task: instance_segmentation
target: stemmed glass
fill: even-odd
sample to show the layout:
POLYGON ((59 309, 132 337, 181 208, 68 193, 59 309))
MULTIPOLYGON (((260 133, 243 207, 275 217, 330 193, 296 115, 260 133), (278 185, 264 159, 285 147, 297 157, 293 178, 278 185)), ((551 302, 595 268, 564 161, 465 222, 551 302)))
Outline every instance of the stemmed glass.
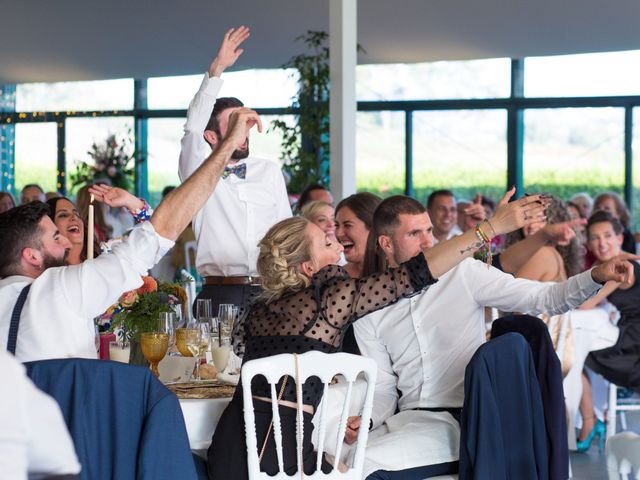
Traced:
POLYGON ((168 349, 169 353, 173 351, 176 344, 175 331, 176 320, 176 316, 173 311, 171 312, 160 312, 159 317, 158 332, 163 333, 167 333, 169 336, 168 349))
POLYGON ((220 304, 218 310, 218 322, 219 330, 218 328, 219 341, 224 337, 229 337, 231 334, 236 313, 238 309, 232 304, 220 304))
POLYGON ((193 335, 189 335, 186 340, 186 345, 189 350, 196 359, 196 379, 200 380, 200 363, 202 355, 206 352, 209 347, 211 338, 210 327, 210 320, 196 322, 195 329, 196 333, 193 335))
POLYGON ((149 361, 152 372, 157 378, 159 375, 158 368, 158 364, 165 356, 168 348, 169 340, 169 334, 157 332, 145 332, 141 334, 141 347, 144 357, 149 361))
POLYGON ((198 299, 196 305, 196 321, 208 321, 210 322, 213 317, 213 312, 211 299, 198 299))

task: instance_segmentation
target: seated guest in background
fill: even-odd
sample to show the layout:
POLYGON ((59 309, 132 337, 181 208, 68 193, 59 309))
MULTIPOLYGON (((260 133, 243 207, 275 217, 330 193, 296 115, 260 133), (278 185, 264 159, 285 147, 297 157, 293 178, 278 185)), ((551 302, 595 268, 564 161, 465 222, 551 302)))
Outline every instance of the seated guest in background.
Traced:
MULTIPOLYGON (((619 278, 616 271, 625 264, 617 259, 592 271, 580 274, 561 284, 543 283, 517 279, 470 257, 440 277, 439 281, 421 294, 402 300, 387 308, 369 314, 358 321, 354 326, 361 353, 376 360, 378 367, 372 422, 373 427, 383 426, 379 437, 371 436, 367 448, 366 475, 380 469, 389 471, 374 473, 369 479, 418 479, 455 472, 457 458, 458 417, 464 400, 463 387, 465 367, 479 346, 485 342, 484 307, 489 306, 511 311, 534 312, 562 312, 575 307, 598 290, 603 282, 611 278, 619 278), (394 416, 397 407, 401 412, 394 416)), ((384 200, 375 211, 373 229, 367 251, 367 274, 380 270, 383 265, 396 266, 422 251, 429 252, 433 244, 432 225, 428 214, 420 203, 408 197, 394 196, 384 200)), ((350 417, 346 437, 348 443, 356 439, 360 417, 350 417)), ((557 240, 571 236, 571 230, 561 226, 556 230, 557 240)), ((491 230, 491 224, 483 222, 487 230, 491 230)))
POLYGON ((335 213, 334 207, 330 204, 323 201, 313 201, 308 203, 307 203, 300 213, 300 215, 316 225, 331 238, 332 241, 337 241, 336 236, 335 213))
POLYGON ((49 191, 51 192, 47 192, 45 195, 46 200, 49 200, 55 198, 61 197, 60 193, 56 191, 49 191))
POLYGON ((58 404, 50 397, 39 390, 25 374, 25 368, 10 354, 0 350, 0 382, 4 388, 0 404, 0 479, 20 480, 30 478, 56 478, 69 480, 76 478, 81 468, 77 458, 73 443, 58 404))
POLYGON ((495 201, 488 197, 484 195, 481 195, 481 202, 480 202, 483 207, 485 211, 485 218, 489 218, 493 216, 495 212, 496 204, 495 206, 495 201))
POLYGON ((608 212, 615 218, 619 220, 623 227, 623 237, 622 250, 631 253, 636 253, 636 246, 634 237, 630 229, 630 225, 631 217, 628 209, 624 201, 617 193, 609 191, 597 195, 594 200, 594 207, 593 211, 604 210, 608 212))
POLYGON ((593 200, 589 194, 585 192, 581 192, 574 195, 568 200, 578 206, 580 213, 581 217, 587 219, 591 216, 593 209, 593 200))
MULTIPOLYGON (((577 238, 573 238, 566 244, 558 244, 545 246, 539 249, 514 275, 519 278, 524 278, 532 280, 560 282, 582 271, 583 264, 581 247, 577 238)), ((546 211, 548 222, 554 224, 571 221, 572 219, 565 203, 555 196, 550 196, 551 201, 546 211)), ((507 238, 507 247, 538 232, 547 222, 536 222, 516 232, 511 233, 507 238)))
POLYGON ((296 211, 301 212, 307 204, 313 201, 322 201, 333 206, 333 198, 329 190, 324 185, 318 184, 311 184, 304 189, 299 198, 296 204, 296 211))
POLYGON ((350 196, 339 202, 335 209, 336 231, 336 236, 344 249, 344 255, 347 263, 343 266, 351 278, 359 278, 362 274, 367 241, 372 224, 373 213, 381 201, 380 197, 368 192, 361 192, 350 196))
MULTIPOLYGON (((480 245, 475 232, 470 231, 424 253, 417 249, 415 256, 396 268, 358 279, 349 278, 344 269, 335 265, 343 246, 333 242, 315 225, 300 216, 278 222, 261 241, 258 267, 262 280, 264 292, 234 331, 236 352, 246 361, 292 351, 302 353, 312 350, 331 353, 339 350, 346 327, 363 315, 427 288, 439 276, 472 253, 480 245)), ((209 477, 216 480, 247 479, 247 468, 242 389, 238 388, 231 403, 225 410, 216 428, 208 454, 209 477)), ((252 388, 259 450, 264 449, 260 466, 262 471, 272 474, 277 470, 276 451, 270 426, 272 409, 268 383, 257 379, 252 388)), ((285 385, 277 385, 276 389, 283 392, 280 403, 283 427, 284 469, 289 475, 297 469, 295 442, 296 405, 295 382, 290 378, 285 385)), ((534 197, 522 199, 500 207, 492 222, 495 233, 503 233, 542 215, 543 210, 534 197)), ((311 418, 321 398, 318 383, 311 378, 305 383, 303 397, 303 425, 304 435, 302 449, 304 473, 311 474, 315 469, 316 457, 311 440, 313 428, 311 418)))
MULTIPOLYGON (((361 192, 350 196, 339 202, 336 208, 336 237, 344 249, 343 254, 346 263, 342 265, 351 278, 360 278, 363 271, 366 247, 370 230, 372 226, 373 213, 381 200, 378 196, 367 192, 361 192)), ((355 339, 352 326, 349 326, 345 333, 341 351, 358 355, 359 351, 355 339)))
MULTIPOLYGON (((615 306, 620 312, 620 319, 618 323, 619 336, 615 346, 591 352, 585 361, 585 365, 608 380, 620 386, 640 392, 640 283, 638 279, 640 272, 640 265, 634 260, 632 276, 622 282, 608 282, 594 298, 586 302, 583 308, 593 308, 605 299, 615 306)), ((587 223, 587 243, 589 250, 596 256, 596 265, 600 265, 622 252, 623 228, 619 220, 608 212, 600 210, 594 212, 587 223)), ((582 428, 578 437, 577 450, 586 452, 597 434, 603 440, 605 428, 603 423, 597 419, 594 411, 591 387, 587 377, 583 372, 583 394, 580 405, 580 410, 582 417, 582 428)))
MULTIPOLYGON (((56 197, 46 202, 49 207, 49 216, 63 236, 67 237, 71 245, 67 260, 67 265, 76 265, 87 259, 85 225, 76 206, 69 199, 62 197, 56 197)), ((129 211, 137 223, 147 219, 150 211, 147 203, 122 189, 105 185, 90 187, 88 191, 95 196, 95 202, 102 202, 111 207, 124 207, 129 211)), ((101 250, 101 244, 94 235, 94 253, 99 256, 101 250)))
POLYGON ((256 124, 262 129, 257 113, 247 109, 240 109, 231 115, 228 135, 220 146, 184 183, 165 198, 156 210, 151 220, 134 229, 124 241, 114 246, 111 255, 102 255, 76 266, 65 266, 72 245, 48 216, 48 206, 40 202, 33 202, 13 209, 0 215, 0 326, 0 340, 9 346, 10 327, 12 331, 11 339, 16 341, 15 356, 21 361, 71 357, 96 358, 93 318, 103 312, 118 299, 122 293, 141 286, 143 276, 164 254, 211 194, 234 150, 245 142, 248 130, 256 124), (12 326, 12 311, 19 321, 12 326))
MULTIPOLYGON (((257 276, 256 261, 258 254, 257 244, 271 226, 280 220, 292 216, 281 168, 274 162, 249 156, 249 137, 232 155, 229 167, 223 175, 220 185, 193 219, 193 228, 198 242, 196 259, 197 271, 203 279, 203 288, 197 298, 212 298, 214 314, 220 304, 247 305, 251 296, 260 292, 260 282, 257 276)), ((243 52, 241 45, 249 36, 249 28, 242 26, 227 31, 216 56, 211 63, 199 89, 189 106, 181 147, 179 163, 179 176, 184 181, 213 152, 217 151, 227 131, 229 115, 244 105, 235 97, 216 98, 223 83, 220 77, 227 68, 232 66, 243 52)))
POLYGON ((472 203, 464 210, 465 216, 463 228, 459 227, 458 222, 458 211, 455 195, 449 190, 438 190, 431 193, 427 200, 427 210, 433 222, 433 233, 435 243, 451 238, 473 227, 485 218, 484 211, 480 201, 481 197, 479 193, 472 203))
POLYGON ((465 210, 471 205, 471 202, 467 200, 463 200, 457 199, 457 224, 460 231, 464 231, 465 227, 466 227, 467 221, 465 210))
POLYGON ((15 207, 16 205, 12 195, 8 192, 0 192, 0 213, 2 213, 15 207))
POLYGON ((39 185, 35 184, 29 184, 24 186, 21 192, 20 199, 22 205, 36 200, 42 202, 46 201, 46 197, 44 191, 39 185))

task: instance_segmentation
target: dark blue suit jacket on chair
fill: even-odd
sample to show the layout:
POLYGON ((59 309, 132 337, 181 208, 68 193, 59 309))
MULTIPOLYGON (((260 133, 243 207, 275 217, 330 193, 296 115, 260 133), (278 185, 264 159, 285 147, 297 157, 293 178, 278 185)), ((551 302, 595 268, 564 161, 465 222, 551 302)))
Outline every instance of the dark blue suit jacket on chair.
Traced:
POLYGON ((114 362, 83 359, 61 359, 30 362, 25 364, 29 375, 37 387, 53 397, 59 404, 72 437, 82 469, 80 478, 88 480, 113 479, 121 480, 136 479, 170 480, 196 478, 195 470, 181 409, 177 397, 152 375, 148 369, 114 362))

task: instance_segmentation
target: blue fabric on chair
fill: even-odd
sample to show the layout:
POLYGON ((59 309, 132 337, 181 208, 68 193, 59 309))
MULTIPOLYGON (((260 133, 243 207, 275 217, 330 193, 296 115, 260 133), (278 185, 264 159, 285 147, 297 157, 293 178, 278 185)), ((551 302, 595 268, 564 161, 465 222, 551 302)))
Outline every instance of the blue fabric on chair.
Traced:
POLYGON ((461 418, 461 428, 459 474, 460 480, 548 480, 548 473, 546 439, 541 398, 530 349, 525 339, 520 334, 508 333, 481 346, 473 356, 465 371, 465 397, 461 418))
POLYGON ((549 480, 566 480, 569 476, 569 456, 566 417, 566 410, 563 387, 561 364, 554 349, 546 324, 539 318, 528 315, 513 315, 500 318, 493 322, 491 333, 491 337, 495 338, 509 332, 514 332, 522 334, 529 344, 533 355, 535 368, 540 388, 546 429, 549 464, 549 480))
POLYGON ((82 468, 80 478, 84 480, 116 479, 120 480, 137 479, 196 479, 196 474, 181 409, 177 397, 152 375, 148 369, 114 362, 83 359, 59 359, 30 362, 25 364, 29 376, 39 388, 53 397, 59 404, 72 437, 82 468))

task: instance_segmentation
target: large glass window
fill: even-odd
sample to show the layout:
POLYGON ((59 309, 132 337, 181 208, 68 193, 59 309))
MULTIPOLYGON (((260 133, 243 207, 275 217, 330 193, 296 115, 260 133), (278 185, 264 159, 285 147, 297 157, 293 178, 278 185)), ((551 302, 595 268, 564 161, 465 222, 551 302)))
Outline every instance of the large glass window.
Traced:
POLYGON ((106 110, 133 110, 134 83, 132 79, 118 79, 114 80, 71 82, 45 83, 18 84, 16 88, 16 111, 83 111, 106 110))
POLYGON ((368 191, 384 197, 404 193, 405 183, 405 117, 403 112, 392 112, 358 112, 357 116, 356 137, 356 186, 358 191, 368 191))
POLYGON ((592 96, 631 95, 640 95, 640 49, 635 51, 540 57, 525 58, 525 96, 532 97, 569 97, 592 96))
POLYGON ((459 199, 472 199, 477 192, 497 200, 504 194, 507 177, 507 157, 506 134, 507 115, 505 110, 464 110, 460 111, 414 112, 414 139, 413 146, 414 168, 414 189, 416 198, 424 202, 429 193, 438 189, 451 189, 459 199))
POLYGON ((357 67, 357 76, 356 93, 358 100, 405 100, 483 98, 495 98, 508 97, 510 93, 510 59, 490 59, 484 60, 406 64, 394 64, 362 65, 357 67))
POLYGON ((148 179, 149 203, 155 208, 161 199, 162 190, 167 186, 177 186, 180 182, 178 174, 178 164, 181 145, 180 142, 183 132, 184 119, 171 118, 167 119, 148 119, 148 162, 147 169, 148 179))
POLYGON ((615 108, 581 108, 579 109, 546 109, 525 111, 524 174, 525 190, 533 192, 550 192, 565 200, 579 192, 587 192, 592 196, 605 190, 613 190, 622 194, 624 182, 624 110, 615 108))
POLYGON ((57 123, 18 123, 15 127, 15 190, 17 197, 24 186, 28 184, 39 184, 45 192, 57 191, 57 123))
MULTIPOLYGON (((235 96, 248 106, 253 108, 285 107, 291 104, 291 100, 297 90, 297 76, 292 70, 274 69, 255 69, 246 71, 223 73, 224 83, 219 93, 220 97, 235 96)), ((198 90, 203 78, 204 70, 202 74, 172 77, 152 78, 148 80, 148 108, 153 109, 185 109, 198 90)))
MULTIPOLYGON (((76 171, 78 163, 82 161, 93 164, 92 160, 88 153, 95 142, 99 146, 106 143, 107 138, 111 135, 115 135, 117 142, 127 138, 127 152, 133 152, 134 147, 133 140, 133 132, 134 126, 132 117, 101 117, 97 118, 68 118, 66 124, 66 154, 67 176, 67 190, 74 195, 80 186, 72 187, 70 179, 72 173, 76 171)), ((110 175, 107 171, 106 176, 110 175)))

